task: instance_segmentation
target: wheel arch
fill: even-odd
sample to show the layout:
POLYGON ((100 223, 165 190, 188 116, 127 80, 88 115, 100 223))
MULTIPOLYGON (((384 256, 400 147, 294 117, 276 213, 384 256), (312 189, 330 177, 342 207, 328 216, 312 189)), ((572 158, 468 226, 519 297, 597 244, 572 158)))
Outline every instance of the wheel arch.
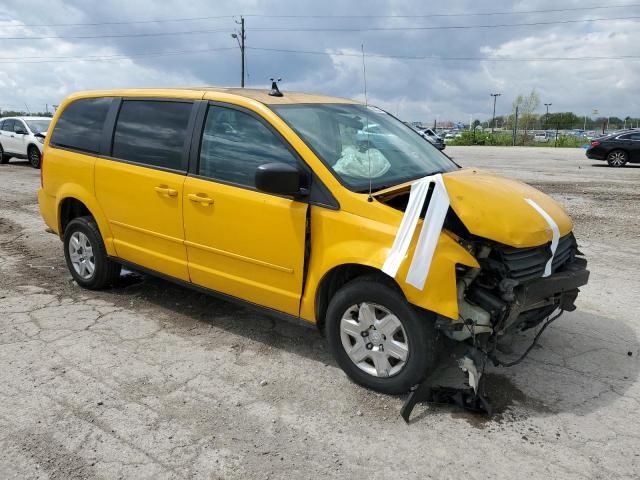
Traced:
POLYGON ((69 222, 75 218, 82 216, 89 215, 95 220, 107 251, 108 255, 115 256, 116 254, 112 239, 112 234, 107 220, 96 201, 85 191, 70 188, 59 195, 57 205, 57 216, 58 232, 62 240, 64 236, 64 231, 69 222))
POLYGON ((355 263, 345 263, 333 267, 324 274, 318 284, 315 294, 315 310, 316 326, 321 330, 324 328, 326 313, 332 297, 339 289, 347 283, 357 278, 364 277, 372 277, 389 286, 395 289, 404 297, 404 293, 396 281, 377 268, 367 265, 355 263))
POLYGON ((30 142, 27 146, 27 155, 30 148, 36 148, 42 155, 42 152, 39 146, 34 143, 35 142, 30 142))

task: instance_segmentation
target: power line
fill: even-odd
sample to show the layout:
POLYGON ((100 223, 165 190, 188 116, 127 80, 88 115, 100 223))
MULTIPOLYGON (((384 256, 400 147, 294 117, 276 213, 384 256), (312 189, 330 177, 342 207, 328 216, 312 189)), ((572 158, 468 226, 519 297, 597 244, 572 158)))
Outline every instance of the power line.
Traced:
MULTIPOLYGON (((157 57, 205 53, 235 49, 237 47, 221 47, 215 48, 192 50, 185 50, 165 52, 153 52, 97 56, 21 57, 0 57, 0 64, 14 64, 12 65, 39 63, 66 63, 78 61, 105 61, 124 60, 139 57, 157 57), (21 60, 25 58, 30 60, 24 61, 9 61, 12 60, 21 60)), ((510 62, 570 61, 624 60, 639 60, 640 56, 629 55, 607 56, 552 57, 454 57, 394 55, 369 53, 366 57, 405 60, 440 61, 510 62)), ((329 56, 360 57, 359 53, 300 50, 257 47, 246 46, 245 48, 256 51, 329 56)))
MULTIPOLYGON (((602 9, 631 8, 640 6, 637 2, 633 4, 599 5, 565 8, 534 10, 507 11, 466 13, 440 13, 421 15, 400 15, 396 14, 386 15, 284 15, 262 14, 241 14, 245 17, 270 18, 300 18, 319 19, 342 18, 354 19, 359 18, 420 18, 453 17, 495 16, 546 13, 555 13, 579 11, 588 11, 602 9)), ((193 17, 123 21, 76 23, 27 24, 13 25, 1 25, 2 28, 41 27, 99 26, 162 23, 167 23, 222 19, 240 17, 241 13, 236 15, 224 15, 193 17)))
POLYGON ((113 34, 95 35, 46 36, 34 37, 0 37, 0 40, 34 40, 57 39, 89 39, 112 38, 146 37, 170 36, 179 35, 191 35, 215 33, 234 33, 228 29, 214 29, 212 30, 196 30, 190 31, 168 32, 146 33, 113 34))
POLYGON ((142 24, 161 23, 167 23, 193 21, 221 19, 227 19, 235 17, 237 15, 225 15, 223 16, 215 16, 193 17, 170 19, 156 19, 146 20, 124 21, 103 22, 87 23, 68 23, 46 24, 30 24, 8 25, 0 25, 0 27, 5 28, 37 27, 59 27, 82 26, 99 26, 122 25, 142 24))
MULTIPOLYGON (((467 25, 404 27, 327 27, 313 28, 305 27, 270 27, 254 28, 251 32, 355 32, 378 31, 417 31, 440 30, 451 30, 485 28, 494 28, 551 25, 562 24, 587 23, 607 21, 628 20, 639 20, 640 16, 628 16, 626 17, 600 18, 539 22, 506 23, 502 24, 467 25)), ((140 33, 93 35, 76 35, 13 37, 0 37, 0 40, 33 40, 56 39, 87 39, 110 38, 149 37, 204 34, 215 33, 234 33, 226 29, 215 29, 211 30, 199 30, 172 32, 140 33)))
POLYGON ((236 47, 221 47, 219 48, 212 48, 197 50, 162 51, 142 52, 136 52, 128 54, 102 55, 79 56, 75 55, 67 56, 30 56, 8 57, 0 57, 0 61, 5 60, 37 59, 57 60, 58 59, 99 59, 121 57, 156 55, 170 55, 188 53, 192 53, 207 52, 219 50, 231 50, 236 47))
MULTIPOLYGON (((367 54, 367 57, 408 60, 425 60, 448 61, 487 61, 504 62, 515 61, 519 62, 542 61, 569 61, 574 60, 578 61, 593 60, 636 60, 640 59, 640 55, 598 56, 562 57, 522 57, 518 58, 514 57, 452 57, 430 56, 389 55, 383 54, 367 54)), ((247 49, 258 51, 301 54, 332 56, 361 57, 360 53, 316 51, 287 49, 282 49, 246 46, 247 49)))
POLYGON ((252 29, 252 32, 355 32, 378 31, 412 31, 445 30, 471 29, 482 28, 492 28, 515 27, 566 24, 624 20, 639 20, 640 16, 629 16, 627 17, 599 18, 573 20, 551 21, 494 24, 472 25, 427 26, 413 27, 409 26, 397 27, 328 27, 315 28, 303 27, 288 27, 256 28, 252 29))
POLYGON ((519 11, 485 12, 471 13, 451 13, 419 15, 345 15, 281 15, 259 14, 245 14, 244 17, 282 18, 347 18, 351 19, 358 18, 422 18, 445 17, 461 17, 484 16, 516 15, 523 14, 550 13, 555 13, 575 11, 587 11, 599 9, 628 8, 638 7, 640 4, 618 4, 604 6, 600 5, 569 8, 519 11))
MULTIPOLYGON (((45 63, 66 63, 78 61, 110 61, 141 57, 158 57, 215 52, 220 51, 233 50, 237 47, 220 47, 206 49, 171 51, 141 52, 128 54, 81 56, 65 56, 47 57, 43 56, 27 57, 0 57, 0 64, 11 64, 15 65, 22 64, 45 63), (25 59, 28 61, 19 61, 25 59)), ((452 57, 430 56, 393 55, 369 53, 366 57, 405 60, 440 61, 515 62, 553 61, 586 61, 609 60, 639 60, 640 56, 629 55, 607 56, 550 57, 452 57)), ((315 51, 244 46, 247 49, 266 52, 349 57, 360 57, 361 53, 315 51)))
POLYGON ((78 61, 102 61, 125 60, 134 57, 158 57, 180 55, 202 53, 207 53, 217 51, 233 50, 237 47, 221 47, 219 48, 214 48, 195 50, 187 50, 164 52, 151 52, 113 55, 77 56, 43 57, 0 57, 0 64, 14 64, 55 63, 68 63, 78 61), (24 59, 38 59, 33 61, 5 61, 8 60, 19 60, 24 59))

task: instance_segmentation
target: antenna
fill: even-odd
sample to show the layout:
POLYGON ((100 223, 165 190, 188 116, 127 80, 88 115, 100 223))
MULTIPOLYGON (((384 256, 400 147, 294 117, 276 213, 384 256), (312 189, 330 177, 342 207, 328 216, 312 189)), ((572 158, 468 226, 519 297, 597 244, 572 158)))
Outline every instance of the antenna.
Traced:
POLYGON ((368 102, 367 91, 366 72, 366 68, 364 46, 365 45, 361 44, 362 58, 363 75, 364 85, 365 109, 365 128, 367 140, 367 149, 369 181, 368 198, 368 202, 373 202, 372 193, 372 184, 371 167, 370 148, 368 115, 368 102))

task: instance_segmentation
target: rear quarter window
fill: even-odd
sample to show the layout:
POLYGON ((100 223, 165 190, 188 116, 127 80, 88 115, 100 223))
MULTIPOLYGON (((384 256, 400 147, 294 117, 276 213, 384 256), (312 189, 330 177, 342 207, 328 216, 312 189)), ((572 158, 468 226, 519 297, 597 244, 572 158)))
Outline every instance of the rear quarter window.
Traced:
POLYGON ((65 108, 55 126, 50 143, 54 146, 68 148, 90 153, 99 153, 101 138, 105 121, 112 99, 107 97, 76 100, 65 108))
POLYGON ((187 158, 185 154, 189 121, 193 105, 192 102, 142 100, 124 100, 117 119, 113 141, 113 150, 112 157, 123 160, 152 166, 181 171, 186 170, 186 164, 187 158))

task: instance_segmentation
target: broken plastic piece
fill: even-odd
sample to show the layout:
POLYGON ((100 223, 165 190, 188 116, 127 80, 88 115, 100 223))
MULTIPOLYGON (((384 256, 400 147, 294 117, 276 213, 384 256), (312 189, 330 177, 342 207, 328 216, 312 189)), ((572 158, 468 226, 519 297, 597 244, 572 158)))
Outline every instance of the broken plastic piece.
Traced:
POLYGON ((491 416, 493 412, 491 405, 483 395, 476 393, 473 389, 469 388, 464 389, 448 387, 432 387, 426 381, 412 389, 401 410, 401 415, 405 422, 409 423, 411 414, 416 404, 424 402, 436 404, 445 404, 454 405, 471 412, 483 414, 491 416))

